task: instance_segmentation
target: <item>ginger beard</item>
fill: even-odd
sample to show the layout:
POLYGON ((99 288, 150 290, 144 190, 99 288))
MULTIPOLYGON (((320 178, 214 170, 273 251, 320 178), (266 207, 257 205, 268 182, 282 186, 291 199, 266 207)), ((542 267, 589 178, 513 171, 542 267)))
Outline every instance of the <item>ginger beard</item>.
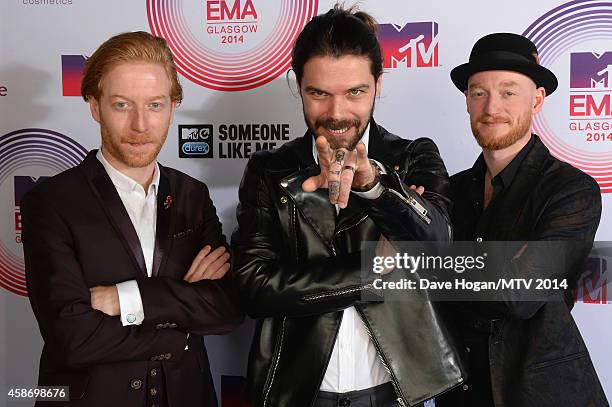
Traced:
POLYGON ((140 168, 145 167, 154 161, 159 153, 167 137, 167 129, 160 139, 156 140, 152 137, 145 135, 132 138, 124 138, 118 139, 112 136, 111 132, 105 123, 102 113, 100 115, 100 126, 103 150, 120 162, 129 167, 136 168, 140 168))
POLYGON ((478 144, 484 149, 495 151, 504 149, 512 145, 525 136, 530 132, 532 124, 532 117, 530 111, 526 111, 517 118, 514 124, 511 117, 501 115, 493 117, 485 114, 478 117, 474 117, 470 116, 470 123, 473 134, 478 144), (499 135, 499 129, 490 129, 488 124, 501 124, 506 123, 510 127, 506 133, 499 135))

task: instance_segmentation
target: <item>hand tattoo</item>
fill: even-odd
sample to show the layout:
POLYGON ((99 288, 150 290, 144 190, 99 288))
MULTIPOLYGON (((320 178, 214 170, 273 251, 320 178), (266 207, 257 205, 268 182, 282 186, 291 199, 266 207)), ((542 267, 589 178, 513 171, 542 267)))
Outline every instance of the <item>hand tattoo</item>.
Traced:
POLYGON ((335 198, 332 200, 336 200, 336 199, 339 194, 339 190, 340 182, 338 181, 330 181, 328 185, 329 187, 329 194, 330 198, 335 198))
POLYGON ((345 156, 345 152, 343 151, 338 151, 335 153, 335 157, 334 162, 338 163, 342 163, 342 160, 343 162, 345 156))

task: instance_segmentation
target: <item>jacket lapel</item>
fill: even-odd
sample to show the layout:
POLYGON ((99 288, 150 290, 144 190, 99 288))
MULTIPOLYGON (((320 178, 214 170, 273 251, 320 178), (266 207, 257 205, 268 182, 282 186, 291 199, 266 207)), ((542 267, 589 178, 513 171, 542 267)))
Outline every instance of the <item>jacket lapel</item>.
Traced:
MULTIPOLYGON (((368 214, 356 198, 351 194, 346 208, 339 211, 336 217, 336 207, 328 202, 328 189, 320 189, 312 193, 305 193, 300 186, 308 177, 319 174, 319 168, 312 155, 312 134, 308 131, 297 143, 291 146, 300 163, 299 170, 281 179, 280 186, 293 200, 297 208, 311 226, 327 244, 331 244, 335 233, 349 228, 356 224, 368 214)), ((375 122, 371 120, 368 156, 384 163, 388 163, 392 160, 385 148, 383 139, 375 122)))
POLYGON ((111 224, 117 232, 126 248, 131 255, 135 266, 143 275, 147 276, 144 258, 139 239, 127 212, 120 198, 116 189, 101 163, 96 157, 97 150, 93 150, 87 156, 82 164, 94 194, 100 201, 103 209, 108 217, 111 224))
POLYGON ((334 206, 329 203, 327 189, 320 189, 311 193, 307 193, 302 190, 302 183, 310 177, 319 174, 319 168, 314 159, 312 151, 312 134, 308 131, 304 136, 285 146, 293 152, 295 160, 287 163, 288 172, 280 172, 273 177, 282 190, 291 198, 297 209, 311 227, 327 245, 331 245, 334 231, 336 214, 334 206), (298 165, 297 171, 290 172, 295 166, 296 160, 298 165))
POLYGON ((159 164, 160 174, 159 189, 157 192, 157 216, 156 225, 155 244, 152 271, 152 276, 158 276, 163 263, 167 257, 168 249, 170 224, 174 210, 174 196, 169 179, 166 174, 166 169, 159 164))
MULTIPOLYGON (((547 162, 550 155, 548 150, 538 137, 534 135, 536 142, 529 153, 526 155, 506 193, 507 199, 503 199, 500 206, 495 211, 496 215, 491 219, 495 219, 495 224, 488 228, 491 231, 497 231, 506 234, 516 232, 521 224, 521 219, 526 202, 531 194, 539 192, 533 190, 537 180, 547 162), (506 225, 514 225, 510 230, 506 225)), ((497 237, 507 239, 511 237, 506 235, 497 237)))
POLYGON ((396 159, 392 154, 392 150, 389 146, 389 140, 384 137, 379 130, 379 127, 373 119, 371 119, 369 139, 369 144, 367 147, 368 157, 386 165, 394 165, 396 159))
POLYGON ((308 223, 324 242, 330 245, 333 239, 336 220, 336 213, 335 206, 329 202, 327 189, 319 189, 310 193, 302 191, 302 183, 308 178, 319 173, 319 167, 314 165, 309 167, 299 170, 282 179, 280 183, 281 188, 290 196, 297 209, 303 216, 308 223))

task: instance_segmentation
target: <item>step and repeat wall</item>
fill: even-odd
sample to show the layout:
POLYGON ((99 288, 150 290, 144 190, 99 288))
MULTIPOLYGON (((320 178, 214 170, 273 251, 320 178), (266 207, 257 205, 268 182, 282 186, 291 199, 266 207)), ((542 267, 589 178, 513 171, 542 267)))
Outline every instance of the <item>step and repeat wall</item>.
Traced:
MULTIPOLYGON (((207 183, 227 237, 234 230, 238 186, 247 160, 254 151, 275 148, 302 135, 306 130, 293 76, 288 73, 292 43, 305 23, 334 4, 329 0, 1 0, 0 5, 0 314, 0 405, 31 405, 31 401, 8 400, 6 393, 10 387, 31 388, 36 382, 42 341, 27 299, 21 243, 20 199, 34 184, 77 164, 89 150, 100 146, 99 130, 79 92, 81 72, 86 59, 106 38, 123 31, 144 30, 167 39, 172 49, 185 93, 159 157, 161 163, 181 170, 207 183)), ((385 128, 405 138, 429 137, 436 141, 451 175, 472 165, 480 151, 470 132, 464 97, 449 80, 449 70, 467 60, 474 41, 491 32, 523 33, 538 45, 541 63, 557 74, 560 88, 548 99, 533 125, 553 154, 590 174, 601 184, 603 211, 597 241, 612 241, 612 1, 514 1, 465 0, 460 2, 360 1, 360 7, 374 15, 380 25, 379 34, 385 57, 382 93, 376 102, 375 117, 385 128)), ((608 347, 612 336, 612 294, 606 292, 607 262, 602 261, 593 273, 579 282, 574 312, 608 397, 612 399, 612 362, 608 347)), ((239 406, 253 324, 249 320, 232 335, 206 338, 217 392, 223 406, 239 406)))

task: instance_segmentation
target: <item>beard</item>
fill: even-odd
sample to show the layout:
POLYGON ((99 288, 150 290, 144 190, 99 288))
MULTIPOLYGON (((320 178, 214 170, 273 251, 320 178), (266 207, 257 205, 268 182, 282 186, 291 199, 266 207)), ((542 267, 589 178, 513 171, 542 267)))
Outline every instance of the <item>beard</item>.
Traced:
POLYGON ((500 136, 489 136, 479 130, 479 124, 486 122, 508 122, 511 120, 501 117, 495 118, 487 115, 483 115, 476 118, 470 118, 470 123, 473 134, 478 144, 484 149, 495 151, 504 149, 511 146, 530 132, 532 124, 532 118, 528 113, 517 117, 516 123, 512 124, 507 133, 500 136))
POLYGON ((100 126, 103 149, 107 152, 114 158, 126 166, 133 168, 139 168, 146 167, 154 161, 159 153, 164 143, 167 136, 167 132, 162 138, 160 142, 158 142, 146 135, 136 138, 123 137, 119 140, 113 137, 108 129, 101 120, 100 126), (138 152, 129 150, 124 144, 129 142, 142 143, 152 143, 148 148, 138 152))
POLYGON ((305 121, 308 128, 314 135, 316 139, 321 134, 316 131, 319 129, 337 130, 345 128, 349 129, 354 128, 355 130, 355 134, 349 138, 342 138, 326 135, 328 134, 323 133, 332 150, 344 148, 350 151, 354 150, 365 132, 369 123, 373 116, 374 107, 375 103, 373 102, 366 122, 364 123, 358 118, 335 119, 325 116, 318 117, 313 123, 309 119, 305 111, 303 111, 305 121))

